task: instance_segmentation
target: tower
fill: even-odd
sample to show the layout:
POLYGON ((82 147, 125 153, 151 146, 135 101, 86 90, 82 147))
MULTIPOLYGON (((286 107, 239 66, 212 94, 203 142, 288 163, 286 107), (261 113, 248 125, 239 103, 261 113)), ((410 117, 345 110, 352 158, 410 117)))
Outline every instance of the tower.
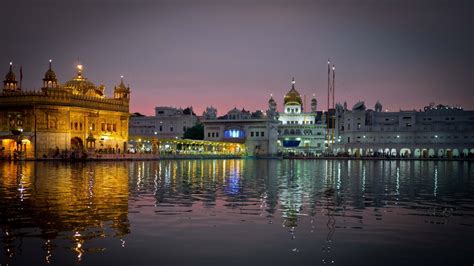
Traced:
POLYGON ((50 58, 49 63, 49 69, 47 70, 43 79, 43 88, 55 88, 59 85, 58 84, 55 72, 52 69, 52 61, 50 58))
POLYGON ((124 85, 123 78, 123 76, 121 76, 121 81, 119 85, 114 87, 114 98, 117 99, 123 99, 130 100, 130 88, 124 85))
POLYGON ((317 99, 315 98, 315 94, 313 94, 313 97, 311 101, 311 111, 312 113, 316 113, 317 111, 317 99))
POLYGON ((273 98, 271 93, 270 97, 271 96, 268 102, 268 104, 267 117, 271 119, 278 119, 277 103, 276 102, 273 98))
POLYGON ((382 105, 378 100, 375 105, 375 112, 382 112, 382 105))
POLYGON ((3 90, 12 92, 13 91, 19 91, 19 89, 17 86, 18 82, 16 81, 16 77, 13 71, 13 64, 14 63, 10 62, 9 71, 6 75, 5 78, 4 82, 3 80, 4 86, 3 90))

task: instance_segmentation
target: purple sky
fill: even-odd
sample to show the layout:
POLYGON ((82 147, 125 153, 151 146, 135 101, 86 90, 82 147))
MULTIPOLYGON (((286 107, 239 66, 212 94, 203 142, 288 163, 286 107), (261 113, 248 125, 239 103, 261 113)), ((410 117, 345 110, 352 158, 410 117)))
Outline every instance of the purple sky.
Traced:
POLYGON ((272 92, 281 110, 284 94, 289 90, 291 77, 295 76, 298 92, 306 94, 308 104, 312 93, 316 94, 320 110, 327 109, 327 57, 336 64, 336 101, 347 101, 350 107, 358 100, 364 100, 371 109, 378 98, 388 110, 421 108, 431 102, 460 105, 467 109, 474 109, 474 1, 415 1, 411 0, 353 1, 269 1, 246 0, 220 1, 179 0, 175 1, 129 0, 105 1, 81 0, 16 0, 2 3, 0 55, 0 62, 6 75, 9 60, 14 61, 18 76, 19 65, 23 66, 23 88, 38 89, 50 58, 62 84, 74 75, 77 61, 85 66, 85 76, 98 85, 104 83, 110 96, 122 73, 132 90, 131 111, 152 114, 156 105, 193 107, 199 115, 206 106, 214 105, 221 115, 234 107, 250 109, 266 109, 269 96, 272 92))

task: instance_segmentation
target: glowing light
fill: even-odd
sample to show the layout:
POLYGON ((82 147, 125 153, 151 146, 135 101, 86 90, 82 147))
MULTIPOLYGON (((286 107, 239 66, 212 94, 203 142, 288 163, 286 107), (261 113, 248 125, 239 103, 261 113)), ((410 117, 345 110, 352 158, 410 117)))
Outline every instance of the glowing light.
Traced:
POLYGON ((79 65, 81 64, 77 65, 77 69, 81 71, 83 70, 83 65, 79 65))
POLYGON ((435 138, 438 138, 438 135, 435 135, 435 138))
POLYGON ((52 63, 52 59, 49 59, 49 63, 52 63))
POLYGON ((399 134, 398 136, 397 134, 397 138, 400 138, 399 134))
POLYGON ((124 77, 123 75, 120 76, 122 80, 124 77))
POLYGON ((332 68, 333 72, 335 70, 335 66, 333 66, 332 68))
POLYGON ((10 63, 10 67, 11 66, 14 64, 10 61, 9 65, 10 63))

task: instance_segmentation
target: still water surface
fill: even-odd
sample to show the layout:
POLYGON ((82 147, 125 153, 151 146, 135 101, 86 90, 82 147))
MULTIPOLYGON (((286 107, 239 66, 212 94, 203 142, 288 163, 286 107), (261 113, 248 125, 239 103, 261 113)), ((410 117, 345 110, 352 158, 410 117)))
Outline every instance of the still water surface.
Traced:
POLYGON ((63 163, 51 162, 0 163, 0 265, 69 265, 73 264, 96 265, 407 265, 473 265, 474 258, 474 162, 394 161, 201 160, 165 160, 138 162, 63 163))

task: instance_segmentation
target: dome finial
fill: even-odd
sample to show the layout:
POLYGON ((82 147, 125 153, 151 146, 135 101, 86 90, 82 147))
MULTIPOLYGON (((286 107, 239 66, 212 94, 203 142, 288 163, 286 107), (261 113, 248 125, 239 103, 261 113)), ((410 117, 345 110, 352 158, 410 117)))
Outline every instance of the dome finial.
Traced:
POLYGON ((11 61, 9 62, 10 72, 12 72, 12 70, 13 62, 11 61))
POLYGON ((49 70, 53 69, 52 68, 52 59, 49 59, 49 70))
POLYGON ((77 70, 78 76, 82 76, 83 70, 83 65, 82 64, 78 64, 77 66, 77 70))

